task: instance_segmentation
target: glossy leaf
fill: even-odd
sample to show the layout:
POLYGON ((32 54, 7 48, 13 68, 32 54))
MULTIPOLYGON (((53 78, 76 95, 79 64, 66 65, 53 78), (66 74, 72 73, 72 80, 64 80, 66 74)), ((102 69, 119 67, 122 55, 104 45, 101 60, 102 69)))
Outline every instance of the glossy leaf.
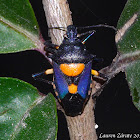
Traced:
POLYGON ((33 48, 37 48, 40 44, 41 43, 39 40, 39 31, 38 24, 35 17, 33 10, 29 2, 29 0, 0 0, 0 53, 8 53, 21 51, 33 49, 33 48))
POLYGON ((53 95, 49 94, 46 96, 40 96, 36 88, 29 84, 20 80, 11 78, 0 78, 0 138, 3 139, 12 139, 16 140, 23 139, 21 140, 34 139, 46 140, 47 139, 52 140, 56 139, 57 127, 56 107, 55 102, 53 95))
POLYGON ((133 97, 133 101, 137 108, 140 110, 140 60, 138 61, 136 61, 133 65, 133 63, 128 66, 126 70, 126 74, 127 78, 131 91, 133 97))
MULTIPOLYGON (((134 103, 140 111, 140 0, 128 0, 122 13, 118 23, 118 28, 121 33, 121 38, 118 42, 118 48, 121 54, 120 59, 122 63, 123 67, 125 67, 126 73, 126 75, 130 88, 133 98, 134 103)), ((119 33, 118 34, 119 36, 119 33)))
POLYGON ((118 29, 122 28, 124 26, 129 26, 129 25, 133 19, 135 17, 136 17, 134 21, 126 31, 122 38, 121 39, 118 43, 119 47, 120 45, 119 49, 122 53, 126 53, 137 52, 135 51, 140 50, 140 44, 139 46, 140 42, 140 15, 139 17, 140 11, 140 1, 138 0, 132 1, 134 0, 128 0, 122 13, 118 23, 118 29))

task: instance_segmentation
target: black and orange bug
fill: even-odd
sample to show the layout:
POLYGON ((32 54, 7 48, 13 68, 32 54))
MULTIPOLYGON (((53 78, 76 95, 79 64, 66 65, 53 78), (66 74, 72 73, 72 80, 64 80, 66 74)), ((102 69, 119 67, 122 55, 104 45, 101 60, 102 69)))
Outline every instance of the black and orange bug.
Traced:
MULTIPOLYGON (((69 25, 67 28, 66 35, 63 40, 60 46, 55 45, 47 42, 44 44, 46 44, 45 51, 49 53, 48 57, 52 60, 52 63, 53 69, 49 69, 42 73, 34 74, 33 76, 34 78, 38 78, 40 74, 46 74, 46 75, 50 74, 54 74, 54 80, 53 82, 47 81, 49 84, 53 84, 56 96, 57 96, 58 100, 63 107, 67 115, 74 116, 81 114, 82 114, 84 108, 90 96, 91 92, 91 87, 92 75, 99 76, 106 78, 96 70, 92 70, 92 62, 96 59, 97 59, 95 55, 89 53, 87 49, 86 50, 85 42, 94 32, 94 31, 87 37, 83 40, 83 41, 78 38, 77 33, 77 29, 78 28, 73 25, 69 25)), ((104 25, 96 25, 96 27, 106 27, 113 28, 112 26, 104 25)), ((92 26, 87 26, 84 28, 89 28, 92 26)))

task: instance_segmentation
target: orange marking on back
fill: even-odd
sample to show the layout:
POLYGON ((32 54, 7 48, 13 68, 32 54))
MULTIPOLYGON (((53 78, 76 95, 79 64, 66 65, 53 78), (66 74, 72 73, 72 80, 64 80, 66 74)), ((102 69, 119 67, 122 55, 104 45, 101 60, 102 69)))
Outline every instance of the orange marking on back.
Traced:
POLYGON ((73 84, 72 84, 68 86, 69 93, 74 94, 77 92, 77 85, 73 84))
POLYGON ((69 64, 61 64, 60 67, 61 70, 65 75, 70 76, 76 76, 80 74, 81 72, 82 74, 83 69, 84 71, 85 65, 82 63, 77 63, 79 64, 73 63, 69 64))

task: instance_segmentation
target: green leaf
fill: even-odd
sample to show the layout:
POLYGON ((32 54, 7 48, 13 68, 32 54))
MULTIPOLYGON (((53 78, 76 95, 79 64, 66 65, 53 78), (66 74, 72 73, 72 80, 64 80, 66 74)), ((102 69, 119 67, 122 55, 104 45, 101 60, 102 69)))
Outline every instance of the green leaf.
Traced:
POLYGON ((121 63, 121 65, 120 66, 125 68, 126 73, 126 77, 128 81, 133 99, 133 101, 137 108, 140 110, 140 0, 128 0, 123 11, 119 20, 117 28, 119 29, 118 34, 119 37, 120 35, 120 39, 117 39, 118 49, 121 55, 119 59, 119 60, 121 63), (119 33, 120 31, 121 33, 121 34, 119 33))
POLYGON ((36 88, 29 84, 20 80, 11 78, 0 78, 0 138, 5 140, 6 139, 17 140, 21 139, 24 140, 32 140, 34 139, 45 140, 47 139, 52 140, 56 139, 57 128, 57 124, 56 107, 55 100, 52 94, 48 94, 47 96, 40 96, 36 88))
POLYGON ((130 87, 131 92, 133 97, 133 101, 137 108, 140 110, 140 60, 136 62, 129 65, 129 67, 127 67, 126 72, 127 79, 130 87))
POLYGON ((125 27, 122 29, 125 29, 126 26, 126 30, 124 34, 118 43, 119 49, 120 52, 123 53, 130 53, 135 52, 140 50, 140 15, 139 17, 140 11, 140 0, 128 0, 125 6, 120 18, 119 19, 118 23, 117 28, 120 29, 123 27, 125 27), (129 26, 130 23, 130 28, 129 26))
POLYGON ((40 44, 39 37, 39 31, 38 24, 35 17, 33 10, 29 2, 29 0, 0 0, 0 53, 7 53, 16 52, 33 49, 33 48, 37 48, 40 44))

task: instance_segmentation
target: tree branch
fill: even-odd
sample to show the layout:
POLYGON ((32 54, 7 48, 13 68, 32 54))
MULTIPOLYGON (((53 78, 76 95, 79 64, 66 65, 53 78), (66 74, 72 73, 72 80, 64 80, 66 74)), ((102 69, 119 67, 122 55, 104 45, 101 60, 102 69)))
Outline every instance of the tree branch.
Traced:
MULTIPOLYGON (((69 6, 66 0, 42 0, 44 8, 47 21, 48 26, 49 28, 52 27, 67 27, 68 25, 72 25, 72 22, 71 13, 69 9, 69 6)), ((60 45, 63 39, 63 35, 66 33, 64 31, 57 29, 50 29, 50 35, 52 42, 53 43, 59 45, 60 45)))
MULTIPOLYGON (((82 115, 79 115, 75 117, 66 116, 66 118, 68 125, 69 132, 71 140, 96 140, 97 138, 95 128, 94 116, 94 112, 93 110, 94 104, 92 98, 90 98, 86 106, 82 115)), ((47 21, 48 25, 48 27, 67 27, 68 25, 72 25, 72 23, 71 12, 70 12, 68 4, 66 0, 43 0, 43 3, 47 21)), ((63 39, 63 35, 66 33, 64 31, 56 29, 51 29, 50 31, 50 35, 52 42, 52 43, 60 45, 63 39)), ((96 91, 95 84, 93 84, 94 86, 94 91, 91 93, 95 93, 96 91)))

